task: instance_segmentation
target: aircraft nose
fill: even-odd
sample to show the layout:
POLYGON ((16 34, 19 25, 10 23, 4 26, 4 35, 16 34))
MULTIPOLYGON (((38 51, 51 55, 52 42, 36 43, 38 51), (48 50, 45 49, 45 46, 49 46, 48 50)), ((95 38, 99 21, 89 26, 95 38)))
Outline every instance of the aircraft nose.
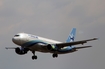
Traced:
POLYGON ((15 44, 20 45, 20 41, 19 38, 13 37, 12 40, 15 44))
POLYGON ((21 35, 18 34, 16 35, 12 38, 12 40, 15 44, 16 43, 19 41, 19 36, 21 35))
POLYGON ((17 40, 15 37, 14 38, 13 36, 12 40, 15 44, 17 40))

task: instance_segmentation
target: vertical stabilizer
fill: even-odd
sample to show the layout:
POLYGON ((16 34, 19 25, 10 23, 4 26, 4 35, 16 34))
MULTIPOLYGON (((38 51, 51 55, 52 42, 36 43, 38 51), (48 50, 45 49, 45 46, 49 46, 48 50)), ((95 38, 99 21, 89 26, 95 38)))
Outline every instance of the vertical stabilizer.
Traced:
POLYGON ((76 28, 73 28, 68 37, 66 41, 67 42, 73 42, 75 38, 76 32, 76 28))

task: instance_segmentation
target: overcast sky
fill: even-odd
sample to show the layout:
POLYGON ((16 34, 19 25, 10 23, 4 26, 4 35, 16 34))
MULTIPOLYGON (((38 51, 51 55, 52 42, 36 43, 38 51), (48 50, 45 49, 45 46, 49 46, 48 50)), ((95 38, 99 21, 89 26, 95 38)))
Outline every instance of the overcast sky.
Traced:
MULTIPOLYGON (((0 0, 0 46, 0 69, 105 69, 105 0, 0 0), (65 54, 63 55, 59 55, 58 58, 52 58, 52 54, 48 54, 36 52, 36 54, 38 57, 38 59, 33 61, 31 58, 32 54, 30 51, 28 54, 21 56, 16 54, 14 50, 5 50, 5 47, 18 47, 11 40, 14 35, 20 32, 23 32, 33 34, 52 39, 64 42, 67 38, 69 34, 69 33, 73 27, 77 28, 76 40, 80 40, 92 38, 97 37, 100 39, 96 41, 89 42, 86 44, 84 45, 92 45, 93 47, 87 49, 83 49, 78 51, 74 53, 65 54)), ((80 46, 82 45, 77 45, 80 46)))

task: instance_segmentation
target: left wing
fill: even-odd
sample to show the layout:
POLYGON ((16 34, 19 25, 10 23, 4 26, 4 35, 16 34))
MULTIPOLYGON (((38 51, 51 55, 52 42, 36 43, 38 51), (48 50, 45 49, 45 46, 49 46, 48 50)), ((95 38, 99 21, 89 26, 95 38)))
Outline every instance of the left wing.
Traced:
POLYGON ((5 49, 16 49, 18 47, 5 47, 5 49))
POLYGON ((62 47, 75 45, 87 43, 89 41, 97 40, 99 38, 94 38, 92 39, 84 40, 71 42, 65 43, 54 44, 59 48, 63 48, 62 47))

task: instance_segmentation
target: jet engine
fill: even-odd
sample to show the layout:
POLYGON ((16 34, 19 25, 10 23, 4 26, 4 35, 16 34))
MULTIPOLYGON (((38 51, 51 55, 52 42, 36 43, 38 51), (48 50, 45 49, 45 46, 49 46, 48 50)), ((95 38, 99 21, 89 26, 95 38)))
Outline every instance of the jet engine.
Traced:
POLYGON ((15 52, 20 55, 23 55, 27 53, 28 51, 28 49, 26 48, 20 49, 18 46, 16 49, 15 47, 15 52))
POLYGON ((58 49, 57 46, 48 44, 47 47, 48 50, 55 51, 58 49))

